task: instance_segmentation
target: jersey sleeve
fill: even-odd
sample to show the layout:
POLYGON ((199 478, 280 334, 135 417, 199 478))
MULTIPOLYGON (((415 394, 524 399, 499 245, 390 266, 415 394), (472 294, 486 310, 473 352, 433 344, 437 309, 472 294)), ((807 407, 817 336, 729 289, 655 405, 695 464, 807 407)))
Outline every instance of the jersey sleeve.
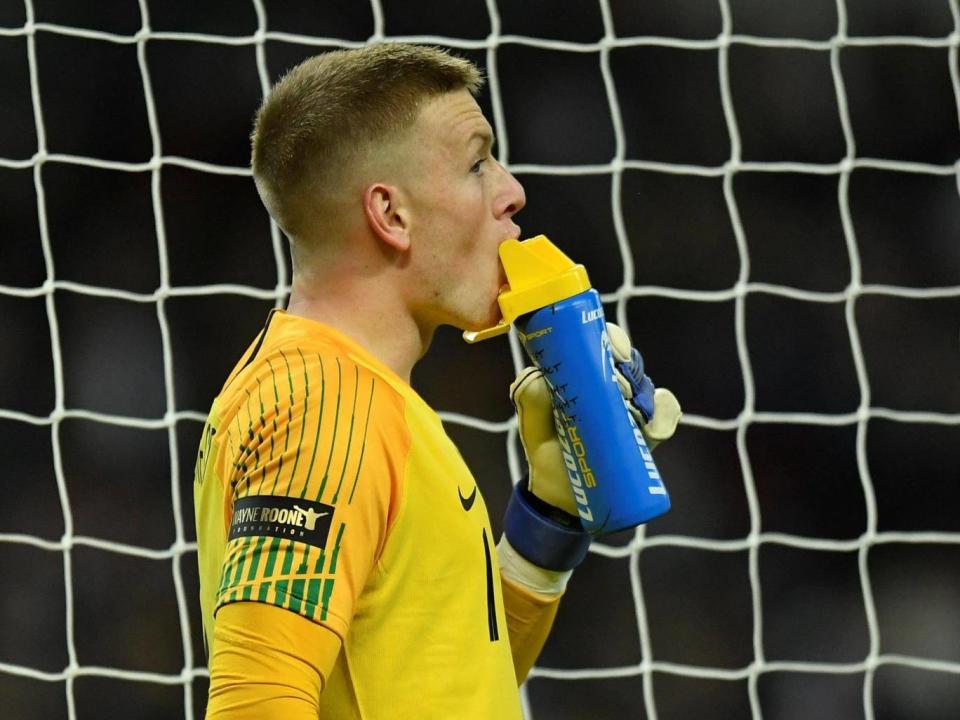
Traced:
POLYGON ((403 470, 411 439, 404 420, 403 399, 377 374, 342 354, 297 348, 271 353, 261 360, 263 368, 244 391, 224 442, 228 480, 224 497, 227 540, 215 608, 231 602, 254 601, 282 607, 328 627, 344 638, 361 591, 381 554, 401 499, 403 470))

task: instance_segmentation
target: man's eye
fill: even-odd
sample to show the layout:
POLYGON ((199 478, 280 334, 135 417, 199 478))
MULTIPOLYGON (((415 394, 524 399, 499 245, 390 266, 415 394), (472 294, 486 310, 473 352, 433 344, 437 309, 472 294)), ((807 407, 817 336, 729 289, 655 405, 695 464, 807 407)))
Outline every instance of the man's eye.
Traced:
POLYGON ((482 164, 484 163, 485 159, 480 159, 472 166, 470 172, 477 174, 480 172, 482 164))

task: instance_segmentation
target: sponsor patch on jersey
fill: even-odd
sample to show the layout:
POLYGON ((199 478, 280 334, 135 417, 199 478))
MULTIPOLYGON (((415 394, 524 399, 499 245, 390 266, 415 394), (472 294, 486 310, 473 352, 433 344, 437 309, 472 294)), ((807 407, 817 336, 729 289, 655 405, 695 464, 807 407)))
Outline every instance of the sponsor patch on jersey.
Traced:
POLYGON ((294 539, 321 548, 325 546, 331 525, 334 507, 329 505, 302 499, 283 496, 257 495, 235 499, 228 540, 251 536, 265 536, 294 539))

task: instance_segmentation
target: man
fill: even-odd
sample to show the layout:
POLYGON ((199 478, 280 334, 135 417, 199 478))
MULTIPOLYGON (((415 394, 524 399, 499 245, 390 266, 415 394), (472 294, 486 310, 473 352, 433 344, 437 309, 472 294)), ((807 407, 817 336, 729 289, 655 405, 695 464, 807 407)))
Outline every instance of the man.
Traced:
MULTIPOLYGON (((565 474, 546 462, 517 501, 532 511, 519 529, 542 537, 534 557, 521 557, 505 539, 495 543, 483 498, 437 416, 409 385, 410 373, 441 323, 476 331, 500 320, 496 297, 505 279, 497 254, 499 244, 520 234, 512 218, 526 203, 522 187, 491 155, 494 134, 473 97, 482 82, 474 65, 432 48, 383 45, 317 56, 290 71, 263 101, 253 135, 253 173, 262 201, 291 241, 294 277, 288 310, 273 312, 213 403, 198 454, 195 488, 202 605, 211 676, 208 718, 519 718, 518 688, 545 641, 571 568, 584 556, 590 538, 579 526, 565 474)), ((513 390, 526 424, 550 427, 550 394, 538 373, 525 373, 513 390)), ((628 341, 620 337, 620 360, 631 361, 628 341)), ((641 393, 642 370, 624 389, 641 393)), ((672 435, 675 418, 659 434, 672 435)), ((551 450, 541 431, 537 444, 551 450)))

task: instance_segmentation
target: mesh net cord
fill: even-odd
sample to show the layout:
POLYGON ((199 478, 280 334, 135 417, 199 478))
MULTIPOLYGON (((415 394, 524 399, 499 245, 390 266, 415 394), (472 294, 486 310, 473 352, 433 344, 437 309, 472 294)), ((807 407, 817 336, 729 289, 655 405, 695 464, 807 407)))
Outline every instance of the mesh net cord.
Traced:
MULTIPOLYGON (((627 327, 627 301, 650 296, 702 302, 734 301, 737 349, 746 399, 741 413, 732 420, 685 414, 685 425, 717 430, 734 430, 750 517, 750 534, 737 540, 712 540, 672 534, 647 538, 643 526, 637 529, 632 542, 619 548, 596 541, 591 551, 605 557, 630 557, 630 575, 643 660, 635 665, 567 670, 536 667, 530 676, 566 679, 642 676, 646 717, 657 719, 653 672, 700 678, 747 680, 753 718, 762 717, 757 685, 761 674, 774 671, 849 674, 864 673, 863 704, 866 720, 873 720, 873 678, 878 666, 895 665, 960 675, 960 663, 880 652, 880 633, 867 562, 871 548, 882 543, 960 543, 960 532, 878 532, 876 501, 867 462, 867 432, 869 420, 960 425, 960 414, 898 411, 873 405, 854 312, 858 297, 876 295, 917 299, 960 297, 960 287, 916 288, 861 283, 858 245, 848 197, 850 174, 860 168, 956 177, 960 193, 960 163, 941 165, 857 157, 839 56, 847 46, 911 46, 946 49, 954 94, 960 118, 960 7, 957 0, 947 0, 955 28, 947 37, 848 37, 845 0, 836 0, 838 23, 834 37, 824 41, 770 38, 733 34, 729 1, 719 0, 723 32, 714 40, 693 40, 665 37, 616 37, 608 0, 600 0, 605 34, 599 43, 578 43, 502 34, 496 0, 486 0, 492 34, 480 41, 434 36, 386 37, 380 0, 372 0, 374 32, 369 41, 398 40, 485 51, 499 159, 514 174, 609 175, 612 215, 624 273, 621 287, 601 299, 616 304, 616 322, 627 327), (653 660, 639 561, 640 554, 648 547, 683 547, 718 552, 748 551, 753 620, 753 662, 739 669, 699 667, 653 660), (598 53, 615 136, 615 155, 608 164, 572 166, 511 164, 497 69, 497 47, 511 43, 567 52, 598 53), (715 167, 629 160, 610 61, 611 49, 644 45, 718 52, 721 99, 731 146, 729 161, 715 167), (734 287, 716 291, 692 291, 634 284, 634 266, 621 206, 621 177, 627 169, 720 178, 739 253, 740 271, 734 287), (756 422, 856 427, 856 459, 866 504, 867 529, 859 538, 848 540, 821 539, 761 531, 760 512, 746 441, 748 427, 756 422), (744 162, 728 70, 728 48, 734 44, 773 48, 793 48, 828 53, 846 150, 839 163, 744 162), (754 386, 745 328, 745 303, 749 293, 764 293, 814 303, 843 303, 860 396, 859 408, 847 414, 761 412, 754 410, 754 386), (837 198, 851 271, 850 284, 841 292, 818 292, 749 281, 750 258, 732 184, 738 171, 803 173, 838 176, 837 198), (856 553, 869 635, 869 652, 861 662, 849 663, 769 662, 764 656, 759 550, 764 543, 825 552, 856 553)), ((196 600, 185 595, 182 564, 193 562, 196 545, 184 539, 176 427, 178 420, 204 421, 203 413, 175 408, 173 354, 165 306, 167 298, 227 293, 284 303, 290 285, 278 226, 271 223, 271 239, 276 266, 276 285, 272 290, 229 284, 182 287, 170 286, 160 185, 162 167, 173 165, 211 173, 250 177, 250 168, 221 166, 163 153, 145 48, 149 39, 255 46, 258 77, 264 94, 271 85, 266 60, 266 40, 321 46, 355 47, 363 43, 269 31, 268 18, 262 0, 253 0, 259 28, 251 37, 151 31, 147 0, 138 0, 143 26, 131 36, 35 22, 33 3, 27 0, 25 26, 0 29, 0 37, 26 37, 37 149, 28 159, 0 158, 2 168, 32 169, 46 277, 41 287, 0 286, 0 295, 45 299, 53 360, 55 408, 47 417, 0 408, 0 418, 50 428, 55 473, 64 523, 64 536, 56 542, 24 534, 0 534, 0 542, 22 544, 62 554, 66 596, 67 667, 56 673, 0 662, 0 672, 65 684, 69 717, 76 718, 73 683, 80 675, 183 686, 185 718, 193 719, 192 679, 207 674, 202 658, 193 657, 188 605, 196 600), (160 286, 150 294, 57 280, 48 230, 41 169, 45 163, 67 163, 134 173, 149 172, 160 267, 160 286), (172 507, 177 537, 169 549, 157 550, 75 534, 59 443, 60 423, 71 417, 134 428, 167 430, 170 451, 172 507), (39 31, 136 46, 152 143, 152 158, 142 164, 47 152, 36 57, 35 36, 39 31), (185 664, 179 674, 161 674, 79 664, 75 645, 71 551, 76 545, 155 560, 171 560, 185 664), (162 341, 166 410, 162 418, 138 418, 65 407, 63 363, 54 295, 56 290, 155 305, 162 341)), ((518 455, 515 418, 496 423, 455 413, 441 413, 444 421, 503 435, 513 483, 521 477, 522 457, 518 455)), ((526 364, 514 333, 509 342, 516 369, 526 364)), ((521 694, 527 718, 533 717, 526 691, 521 694)))

